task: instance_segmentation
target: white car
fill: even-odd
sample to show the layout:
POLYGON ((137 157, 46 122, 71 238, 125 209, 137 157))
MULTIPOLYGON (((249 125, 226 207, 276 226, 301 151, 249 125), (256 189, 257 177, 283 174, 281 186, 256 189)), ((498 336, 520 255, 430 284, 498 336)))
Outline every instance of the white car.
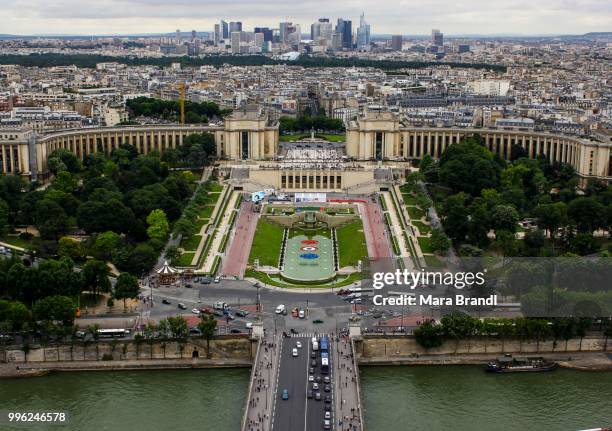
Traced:
POLYGON ((299 340, 297 343, 296 341, 296 348, 300 349, 302 348, 302 344, 299 340))
POLYGON ((313 375, 309 375, 308 380, 309 382, 313 382, 314 381, 314 377, 313 375))
POLYGON ((331 418, 331 413, 330 411, 326 411, 325 414, 324 419, 330 420, 331 418))
POLYGON ((298 356, 298 352, 297 348, 293 348, 292 351, 292 355, 293 357, 297 357, 298 356))
POLYGON ((191 310, 193 314, 199 315, 200 314, 200 310, 196 308, 195 308, 191 310))
POLYGON ((281 313, 285 312, 285 306, 282 304, 281 304, 277 306, 275 312, 277 314, 283 314, 281 313))
POLYGON ((245 328, 252 329, 253 325, 253 322, 247 322, 245 326, 247 327, 245 328))

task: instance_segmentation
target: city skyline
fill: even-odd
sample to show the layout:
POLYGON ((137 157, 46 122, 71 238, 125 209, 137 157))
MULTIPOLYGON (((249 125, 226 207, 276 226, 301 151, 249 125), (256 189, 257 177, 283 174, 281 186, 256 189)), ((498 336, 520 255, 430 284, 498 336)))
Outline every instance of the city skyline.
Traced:
POLYGON ((287 21, 300 24, 304 30, 322 16, 334 21, 340 17, 358 23, 360 15, 364 12, 373 34, 428 35, 432 28, 441 28, 445 35, 542 35, 575 34, 606 31, 612 25, 612 12, 607 2, 595 0, 559 3, 554 1, 509 3, 498 1, 474 1, 462 6, 441 0, 432 2, 401 2, 381 1, 374 7, 365 1, 333 2, 309 1, 296 6, 273 0, 257 6, 256 10, 251 9, 252 1, 207 2, 206 7, 193 0, 182 0, 170 4, 157 0, 130 0, 122 2, 111 0, 85 4, 71 0, 65 0, 51 4, 37 0, 27 0, 19 4, 0 5, 0 13, 6 18, 1 34, 22 35, 132 35, 172 33, 177 27, 187 31, 195 29, 199 32, 213 31, 214 26, 220 19, 242 21, 244 29, 251 30, 257 26, 278 27, 278 23, 287 21))

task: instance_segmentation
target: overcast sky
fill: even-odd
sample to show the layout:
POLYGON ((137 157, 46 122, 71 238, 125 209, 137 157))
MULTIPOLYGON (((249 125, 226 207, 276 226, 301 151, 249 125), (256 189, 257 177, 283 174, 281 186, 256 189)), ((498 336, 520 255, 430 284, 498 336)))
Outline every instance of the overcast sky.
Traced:
POLYGON ((311 23, 319 17, 328 17, 335 23, 337 16, 353 20, 355 27, 358 22, 360 13, 364 12, 374 34, 429 34, 432 28, 438 28, 446 34, 579 34, 594 31, 612 31, 612 0, 310 0, 294 1, 288 0, 13 0, 0 0, 0 34, 125 34, 173 32, 177 29, 185 30, 210 31, 219 19, 242 21, 245 31, 257 26, 278 27, 278 22, 287 20, 301 24, 303 33, 309 32, 311 23))

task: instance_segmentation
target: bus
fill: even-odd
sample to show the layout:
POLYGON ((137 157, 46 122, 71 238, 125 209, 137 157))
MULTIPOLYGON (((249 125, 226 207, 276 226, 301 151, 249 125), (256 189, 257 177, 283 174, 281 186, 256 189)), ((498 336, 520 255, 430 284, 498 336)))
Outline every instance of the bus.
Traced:
POLYGON ((328 352, 322 352, 321 355, 321 370, 322 374, 328 374, 329 372, 330 361, 329 360, 329 356, 328 352))
POLYGON ((311 342, 313 351, 317 351, 319 348, 318 342, 316 337, 312 337, 311 342))
POLYGON ((319 342, 319 348, 321 351, 322 352, 328 352, 329 348, 329 340, 327 336, 321 336, 319 342))
POLYGON ((128 336, 130 334, 130 330, 128 329, 98 329, 97 332, 100 338, 112 338, 119 337, 119 338, 128 336))

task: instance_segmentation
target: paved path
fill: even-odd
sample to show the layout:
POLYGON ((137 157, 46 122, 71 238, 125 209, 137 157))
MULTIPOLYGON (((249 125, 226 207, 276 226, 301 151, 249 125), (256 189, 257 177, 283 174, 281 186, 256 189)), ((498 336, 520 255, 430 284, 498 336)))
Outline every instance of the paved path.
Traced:
POLYGON ((235 224, 235 231, 226 257, 224 260, 221 273, 227 276, 233 276, 242 277, 246 267, 253 239, 259 216, 258 213, 253 212, 253 202, 246 201, 241 204, 240 211, 238 218, 235 224))
POLYGON ((362 431, 361 414, 361 407, 359 399, 358 376, 358 370, 355 363, 350 340, 346 337, 342 337, 335 343, 336 357, 334 368, 334 379, 337 395, 335 405, 335 430, 342 431, 346 430, 351 431, 362 431))
MULTIPOLYGON (((203 224, 200 230, 201 239, 196 250, 193 258, 191 264, 195 266, 199 260, 205 244, 207 237, 206 232, 209 225, 214 224, 217 214, 221 210, 225 196, 226 192, 230 192, 227 185, 225 185, 218 197, 214 208, 208 223, 203 224)), ((209 233, 214 235, 214 229, 209 233)))
POLYGON ((222 241, 225 234, 228 231, 229 223, 234 207, 239 196, 237 193, 231 193, 226 211, 223 215, 215 231, 211 233, 215 235, 210 246, 208 255, 205 258, 203 265, 201 269, 206 273, 210 273, 222 241))
POLYGON ((373 272, 389 272, 394 271, 395 267, 392 257, 392 253, 390 243, 383 219, 382 211, 379 204, 367 202, 359 205, 364 227, 364 232, 366 240, 368 253, 370 260, 370 270, 373 272))
POLYGON ((242 426, 242 431, 267 431, 271 429, 271 421, 279 362, 278 358, 279 346, 279 338, 268 337, 260 341, 256 359, 251 374, 251 382, 249 388, 248 400, 242 426))

